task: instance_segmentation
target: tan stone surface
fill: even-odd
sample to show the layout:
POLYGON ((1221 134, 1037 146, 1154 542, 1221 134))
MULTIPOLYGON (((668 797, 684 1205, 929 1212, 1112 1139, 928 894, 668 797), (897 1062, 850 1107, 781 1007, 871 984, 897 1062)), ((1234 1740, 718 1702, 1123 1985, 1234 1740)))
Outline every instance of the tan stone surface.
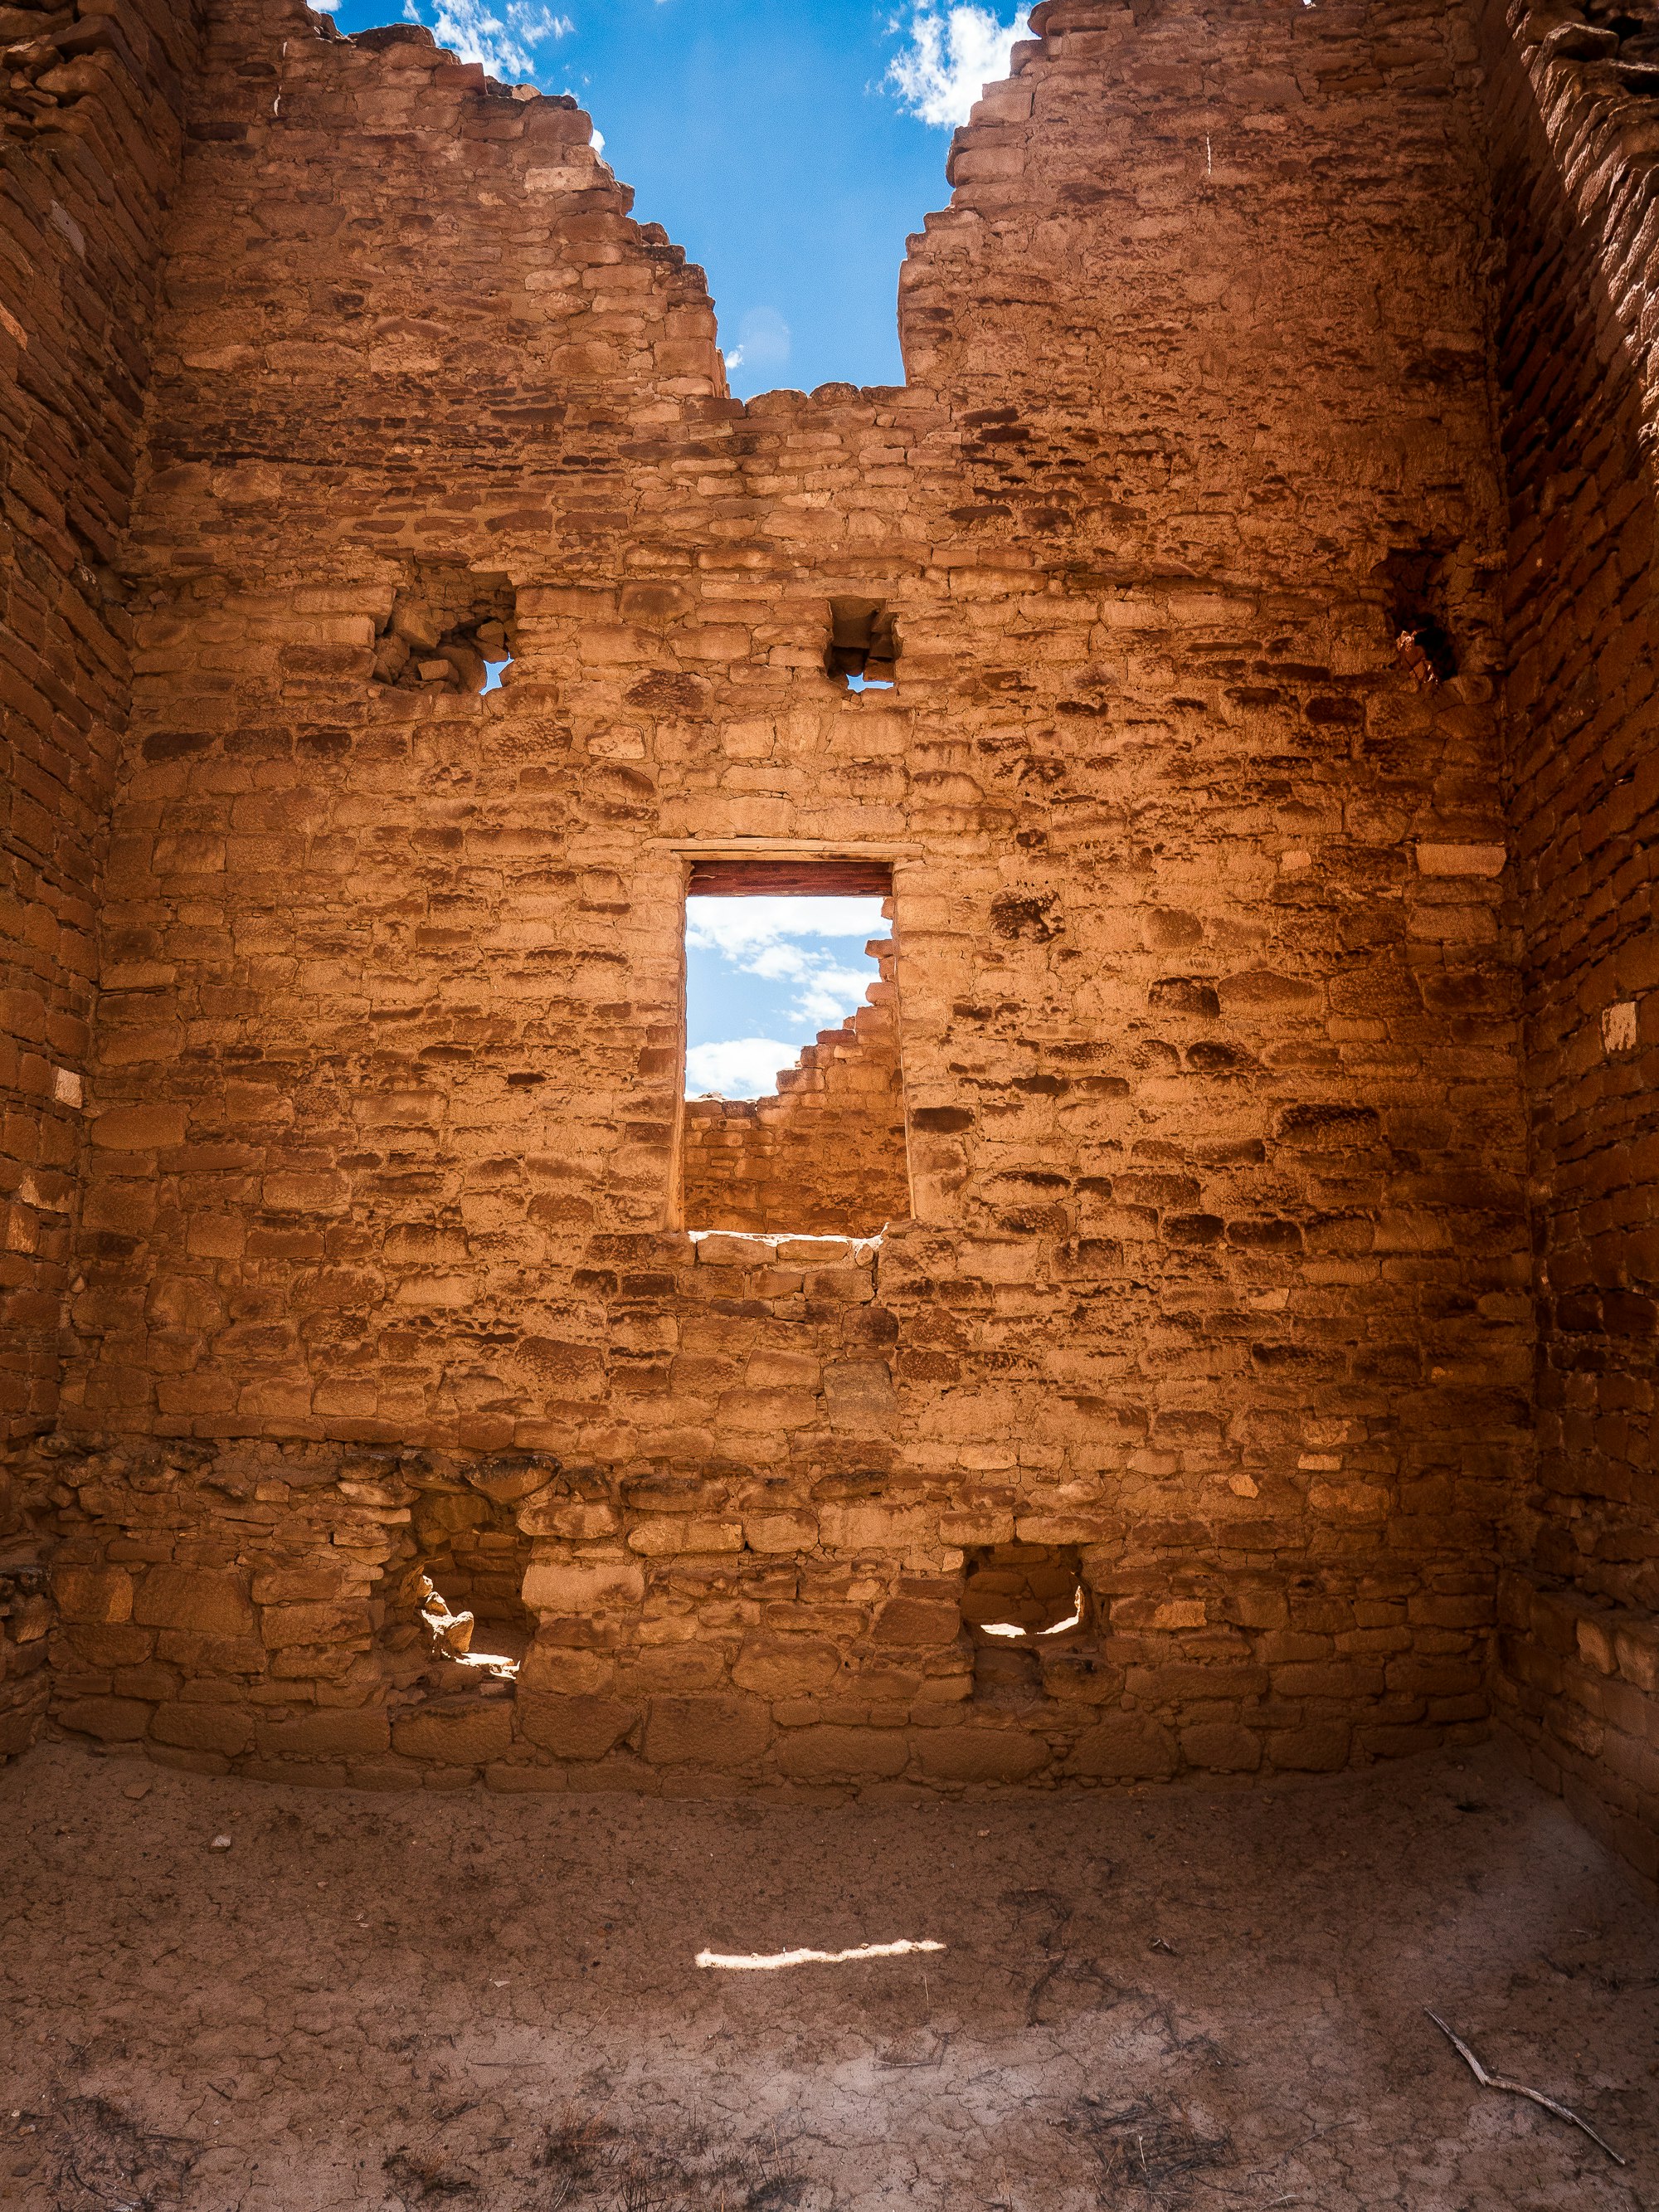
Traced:
POLYGON ((1655 1607, 1650 652, 1645 35, 1522 7, 1048 0, 951 151, 951 202, 914 237, 899 282, 905 386, 729 398, 705 283, 606 167, 570 97, 518 99, 407 26, 354 41, 293 0, 212 0, 169 16, 118 0, 10 84, 6 313, 9 738, 4 1411, 21 1437, 0 1504, 0 1744, 22 1747, 52 1686, 64 1726, 191 1760, 375 1786, 649 1787, 885 1771, 934 1787, 1329 1768, 1476 1736, 1494 1697, 1534 1760, 1649 1872, 1658 1822, 1643 1716, 1655 1607), (747 1116, 683 1101, 683 893, 696 855, 890 866, 894 953, 854 1031, 747 1116), (1075 1554, 1085 1616, 1065 1642, 991 1657, 962 1613, 971 1552, 1013 1543, 1075 1554), (422 1646, 421 1579, 518 1653, 523 1692, 422 1646), (879 609, 894 689, 850 694, 825 661, 844 602, 879 609), (469 689, 498 647, 513 660, 499 692, 469 689))

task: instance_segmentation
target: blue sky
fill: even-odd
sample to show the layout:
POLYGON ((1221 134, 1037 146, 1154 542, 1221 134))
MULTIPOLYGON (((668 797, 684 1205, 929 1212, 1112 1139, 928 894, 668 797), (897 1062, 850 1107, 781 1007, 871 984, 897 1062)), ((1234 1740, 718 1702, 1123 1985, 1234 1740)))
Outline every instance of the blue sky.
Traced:
POLYGON ((878 965, 863 951, 866 941, 889 935, 878 897, 701 897, 687 901, 687 1094, 749 1097, 775 1091, 776 1075, 821 1029, 834 1027, 863 1000, 866 986, 878 978, 878 965))
POLYGON ((897 277, 907 234, 950 200, 943 168, 951 131, 986 80, 1006 74, 1007 50, 1026 9, 939 0, 343 0, 331 11, 343 31, 412 17, 505 80, 575 93, 603 135, 605 159, 635 191, 635 218, 658 222, 707 270, 736 393, 840 380, 867 385, 902 381, 895 324, 897 277))

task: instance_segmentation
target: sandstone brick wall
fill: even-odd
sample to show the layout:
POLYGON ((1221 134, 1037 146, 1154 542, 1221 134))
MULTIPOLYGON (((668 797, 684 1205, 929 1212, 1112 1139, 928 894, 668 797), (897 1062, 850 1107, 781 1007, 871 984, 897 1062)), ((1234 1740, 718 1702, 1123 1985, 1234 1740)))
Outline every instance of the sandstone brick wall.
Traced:
POLYGON ((1508 1583, 1500 1696, 1535 1766, 1650 1878, 1659 1876, 1659 1703, 1652 1661, 1659 1597, 1659 1488, 1653 1422, 1659 1304, 1659 1144, 1652 1104, 1659 1064, 1659 951, 1653 914, 1656 672, 1659 613, 1653 586, 1655 488, 1648 441, 1654 394, 1650 301, 1655 240, 1644 188, 1654 131, 1653 60, 1625 17, 1623 34, 1574 10, 1516 7, 1492 19, 1497 212, 1507 250, 1498 349, 1510 521, 1508 585, 1510 801, 1524 926, 1528 1085, 1536 1230, 1538 1482, 1516 1526, 1518 1570, 1508 1583))
POLYGON ((62 1721, 195 1765, 377 1782, 693 1787, 698 1777, 1045 1780, 1338 1766, 1481 1729, 1498 1572, 1530 1473, 1533 1313, 1499 708, 1505 539, 1489 382, 1486 90, 1472 11, 1434 3, 1051 0, 952 151, 953 202, 914 240, 900 285, 905 387, 727 397, 702 276, 628 204, 572 106, 496 89, 408 29, 348 42, 289 0, 213 0, 149 404, 149 474, 124 561, 138 581, 136 701, 111 827, 70 1387, 24 1477, 56 1550, 62 1721), (873 1245, 705 1236, 682 1230, 683 890, 688 854, 733 851, 889 863, 913 1213, 873 1245), (405 1633, 421 1531, 477 1494, 510 1520, 535 1638, 515 1686, 434 1673, 405 1633), (393 605, 434 566, 508 581, 514 661, 501 692, 376 679, 393 605), (961 1607, 970 1559, 1013 1543, 1078 1559, 1085 1626, 986 1695, 961 1607), (823 673, 832 598, 877 602, 903 639, 894 690, 848 694, 823 673), (1421 690, 1394 647, 1404 617, 1443 629, 1456 672, 1421 690))
MULTIPOLYGON (((0 1441, 49 1428, 56 1419, 70 1224, 92 996, 98 872, 130 684, 129 629, 118 556, 138 460, 139 422, 165 209, 177 179, 183 140, 183 87, 196 54, 196 9, 185 0, 115 0, 110 5, 6 8, 0 103, 5 184, 0 206, 0 1441)), ((35 1541, 0 1462, 0 1753, 27 1742, 44 1699, 45 1609, 35 1541)))
POLYGON ((909 1204, 892 945, 886 939, 868 948, 878 957, 879 974, 849 1022, 803 1048, 793 1068, 780 1071, 778 1092, 756 1100, 690 1100, 685 1109, 682 1161, 682 1214, 688 1229, 866 1237, 908 1216, 909 1204))

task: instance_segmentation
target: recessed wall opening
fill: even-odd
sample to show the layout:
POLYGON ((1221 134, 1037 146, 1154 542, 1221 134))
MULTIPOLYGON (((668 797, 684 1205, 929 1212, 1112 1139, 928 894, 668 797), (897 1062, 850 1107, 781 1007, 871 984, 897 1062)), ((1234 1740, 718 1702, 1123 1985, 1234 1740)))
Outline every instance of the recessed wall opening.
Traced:
POLYGON ((830 602, 830 632, 824 666, 831 680, 848 690, 892 688, 896 680, 896 664, 901 648, 895 613, 875 600, 854 597, 836 597, 830 602))
POLYGON ((480 695, 501 688, 515 656, 516 594, 505 573, 473 571, 457 562, 413 561, 407 582, 398 589, 390 613, 377 634, 373 675, 378 684, 399 690, 480 695))
POLYGON ((1012 1542, 969 1552, 961 1610, 974 1644, 975 1692, 1035 1690, 1039 1681, 1041 1655, 1079 1635, 1086 1626, 1087 1603, 1077 1547, 1012 1542))
POLYGON ((1082 1626, 1084 1598, 1079 1559, 1075 1548, 1010 1542, 969 1553, 963 1603, 963 1619, 976 1635, 991 1636, 1013 1642, 1056 1635, 1082 1626))
POLYGON ((519 1531, 512 1510, 475 1492, 443 1489, 419 1491, 412 1508, 414 1553, 392 1599, 395 1623, 387 1638, 388 1647, 403 1662, 398 1670, 404 1687, 453 1688, 475 1681, 512 1681, 533 1637, 535 1622, 521 1599, 532 1542, 519 1531))
POLYGON ((686 1102, 681 1153, 682 1216, 687 1229, 765 1234, 871 1236, 909 1213, 894 950, 891 872, 885 861, 769 860, 696 860, 686 887, 686 1102))

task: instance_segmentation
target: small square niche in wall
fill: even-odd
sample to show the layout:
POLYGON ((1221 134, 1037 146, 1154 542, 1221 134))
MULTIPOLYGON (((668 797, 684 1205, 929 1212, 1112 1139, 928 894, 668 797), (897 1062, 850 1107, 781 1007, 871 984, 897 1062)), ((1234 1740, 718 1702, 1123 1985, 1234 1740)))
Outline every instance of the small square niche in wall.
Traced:
POLYGON ((825 670, 831 680, 853 691, 894 687, 900 648, 896 615, 875 600, 849 597, 832 599, 830 604, 830 633, 825 652, 825 670))

